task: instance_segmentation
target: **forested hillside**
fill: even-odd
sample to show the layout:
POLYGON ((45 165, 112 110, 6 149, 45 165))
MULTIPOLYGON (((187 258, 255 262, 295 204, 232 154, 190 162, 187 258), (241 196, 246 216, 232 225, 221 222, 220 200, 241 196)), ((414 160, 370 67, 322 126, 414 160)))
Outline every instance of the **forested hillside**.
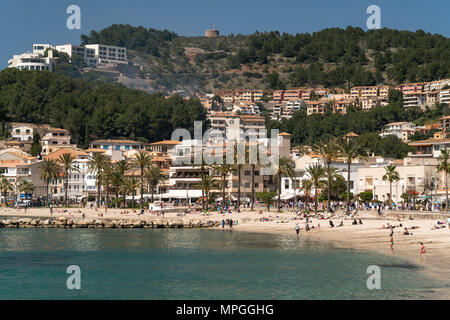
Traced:
POLYGON ((365 31, 354 27, 326 29, 312 34, 302 33, 292 35, 275 31, 267 33, 256 33, 249 35, 230 35, 217 38, 193 37, 185 37, 166 30, 162 31, 127 25, 113 25, 98 32, 93 31, 88 35, 81 35, 82 44, 99 43, 128 47, 131 60, 143 66, 144 70, 140 76, 154 81, 154 86, 162 90, 187 89, 208 90, 243 87, 277 89, 298 86, 319 86, 348 88, 355 85, 396 84, 404 82, 429 81, 450 77, 450 39, 443 36, 426 33, 420 30, 415 32, 385 29, 365 31))
POLYGON ((87 146, 90 140, 102 138, 124 137, 146 141, 154 141, 162 139, 169 139, 174 128, 186 128, 192 130, 194 120, 205 120, 206 112, 197 99, 186 100, 176 95, 168 99, 160 94, 150 94, 137 90, 133 90, 118 84, 111 84, 98 81, 86 81, 43 71, 20 71, 16 69, 6 69, 0 72, 0 122, 10 121, 40 123, 47 123, 54 126, 70 130, 74 142, 82 146, 87 146))

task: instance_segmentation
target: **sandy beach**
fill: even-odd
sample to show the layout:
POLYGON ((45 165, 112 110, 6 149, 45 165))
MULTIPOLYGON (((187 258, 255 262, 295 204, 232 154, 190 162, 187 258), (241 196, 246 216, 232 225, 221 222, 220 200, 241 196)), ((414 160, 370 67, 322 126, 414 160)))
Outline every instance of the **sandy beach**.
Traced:
MULTIPOLYGON (((301 228, 298 237, 321 241, 327 241, 338 247, 362 250, 371 250, 382 254, 391 255, 390 248, 390 230, 385 228, 388 224, 395 226, 394 231, 394 255, 405 259, 416 265, 423 267, 423 271, 428 275, 446 283, 450 283, 450 231, 446 224, 444 228, 434 229, 438 221, 446 222, 445 214, 413 213, 409 212, 404 214, 392 212, 385 216, 379 217, 373 212, 360 212, 356 218, 361 219, 363 224, 352 225, 353 219, 338 213, 331 219, 336 227, 330 228, 329 219, 310 218, 310 231, 306 231, 306 222, 304 218, 300 218, 293 212, 262 211, 262 213, 246 211, 239 213, 223 214, 213 213, 209 215, 204 215, 199 212, 188 213, 182 216, 174 212, 167 212, 163 216, 147 212, 142 215, 138 215, 139 210, 133 212, 129 209, 127 214, 120 214, 125 210, 117 209, 100 210, 81 208, 72 208, 68 209, 54 208, 51 216, 48 208, 31 208, 25 213, 24 209, 0 208, 0 219, 7 217, 16 217, 57 218, 62 216, 81 219, 83 212, 86 219, 167 220, 181 220, 185 223, 202 220, 216 221, 220 222, 224 219, 238 220, 238 224, 233 226, 233 230, 248 232, 279 234, 291 235, 297 237, 295 230, 296 223, 301 228), (419 262, 420 242, 424 243, 426 250, 426 262, 419 262), (405 227, 409 229, 410 235, 403 235, 405 227), (337 226, 343 221, 343 227, 337 226), (99 213, 103 213, 103 217, 99 217, 99 213), (318 227, 320 223, 320 231, 318 227)), ((450 299, 450 290, 442 290, 435 298, 450 299)))

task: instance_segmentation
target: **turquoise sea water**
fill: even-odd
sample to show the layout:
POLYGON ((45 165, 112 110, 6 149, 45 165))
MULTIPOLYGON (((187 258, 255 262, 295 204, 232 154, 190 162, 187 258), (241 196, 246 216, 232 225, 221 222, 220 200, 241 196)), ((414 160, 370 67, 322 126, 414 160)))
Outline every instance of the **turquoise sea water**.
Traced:
POLYGON ((425 277, 417 267, 397 258, 368 252, 335 248, 330 244, 308 241, 292 236, 253 234, 226 230, 166 229, 149 230, 55 229, 1 229, 0 234, 0 299, 386 299, 402 299, 428 297, 433 288, 439 287, 434 280, 425 277), (69 265, 78 265, 81 270, 81 290, 69 290, 66 286, 67 275, 66 270, 69 265), (378 265, 381 269, 381 290, 367 290, 367 265, 378 265))

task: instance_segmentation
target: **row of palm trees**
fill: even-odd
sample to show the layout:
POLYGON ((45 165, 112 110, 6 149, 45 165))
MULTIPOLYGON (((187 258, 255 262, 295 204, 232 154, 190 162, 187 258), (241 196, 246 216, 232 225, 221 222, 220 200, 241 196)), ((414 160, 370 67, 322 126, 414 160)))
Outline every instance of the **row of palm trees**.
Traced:
MULTIPOLYGON (((14 186, 12 182, 8 179, 5 177, 1 177, 0 182, 0 193, 3 195, 4 203, 6 203, 8 190, 9 191, 10 191, 14 190, 14 186)), ((33 183, 27 180, 23 180, 17 185, 17 189, 22 193, 25 193, 25 198, 28 199, 28 194, 32 193, 34 189, 34 187, 33 183)))
MULTIPOLYGON (((331 187, 332 181, 339 175, 336 169, 332 167, 332 163, 337 157, 344 158, 348 166, 347 187, 347 209, 349 212, 350 202, 350 179, 351 165, 355 159, 366 155, 364 148, 356 141, 352 139, 331 139, 327 141, 317 144, 316 149, 319 154, 324 160, 325 167, 320 164, 312 165, 307 168, 308 179, 302 180, 302 186, 309 199, 309 193, 314 187, 315 191, 315 209, 317 212, 317 191, 327 185, 328 195, 327 206, 330 210, 331 187)), ((216 181, 209 174, 209 170, 213 171, 220 175, 222 199, 222 208, 225 208, 225 197, 226 177, 231 174, 237 174, 238 178, 237 202, 238 208, 240 204, 241 173, 244 165, 235 159, 234 165, 225 163, 213 165, 207 165, 202 161, 201 167, 207 171, 202 170, 201 181, 198 186, 202 189, 202 194, 204 198, 208 199, 211 189, 218 188, 216 181)), ((276 161, 274 175, 276 179, 278 194, 277 193, 278 211, 281 207, 281 187, 282 177, 287 177, 295 180, 296 174, 291 158, 281 157, 276 161)), ((261 167, 265 166, 259 162, 251 164, 251 210, 253 210, 255 201, 255 172, 256 166, 261 167)), ((203 201, 203 207, 207 209, 207 204, 203 201)), ((235 158, 237 157, 236 145, 235 147, 235 158)), ((246 160, 248 160, 248 152, 246 152, 246 160)))
MULTIPOLYGON (((138 152, 133 160, 125 159, 112 163, 110 157, 102 153, 94 153, 90 158, 88 162, 88 172, 96 175, 96 187, 97 191, 96 204, 97 209, 100 205, 101 193, 103 188, 106 194, 106 203, 109 203, 110 194, 114 192, 117 201, 122 194, 124 203, 128 194, 132 194, 132 204, 134 208, 134 198, 136 190, 140 187, 140 207, 144 207, 143 195, 146 189, 151 191, 153 203, 154 197, 154 190, 160 183, 167 179, 162 170, 152 163, 152 156, 145 151, 138 152), (128 175, 127 172, 136 168, 140 169, 138 178, 134 174, 128 175)), ((40 178, 46 182, 46 191, 48 202, 50 199, 49 188, 50 182, 63 176, 64 180, 65 198, 64 202, 68 206, 68 196, 69 174, 75 172, 79 172, 79 168, 75 163, 77 157, 68 153, 63 153, 57 160, 46 158, 41 162, 40 169, 40 178)))
POLYGON ((315 209, 316 213, 318 204, 317 199, 317 193, 318 189, 323 189, 326 185, 327 193, 327 207, 328 211, 331 211, 330 200, 331 202, 331 197, 332 183, 339 175, 336 168, 332 167, 332 163, 338 158, 343 158, 347 165, 347 190, 346 195, 347 209, 347 213, 350 213, 350 180, 351 166, 355 159, 363 157, 367 155, 365 148, 356 139, 352 138, 340 139, 335 138, 319 143, 314 148, 323 160, 324 165, 318 164, 314 164, 305 169, 309 177, 310 178, 302 180, 302 186, 308 195, 309 198, 309 192, 313 187, 315 191, 315 209))

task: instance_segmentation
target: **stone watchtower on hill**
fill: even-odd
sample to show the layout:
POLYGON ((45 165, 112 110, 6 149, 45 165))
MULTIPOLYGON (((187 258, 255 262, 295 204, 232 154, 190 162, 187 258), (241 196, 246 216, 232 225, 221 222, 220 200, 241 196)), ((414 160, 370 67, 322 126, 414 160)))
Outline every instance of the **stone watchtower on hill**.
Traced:
POLYGON ((210 38, 215 38, 219 37, 220 33, 219 35, 219 30, 217 30, 214 26, 213 28, 205 31, 205 37, 210 38))

